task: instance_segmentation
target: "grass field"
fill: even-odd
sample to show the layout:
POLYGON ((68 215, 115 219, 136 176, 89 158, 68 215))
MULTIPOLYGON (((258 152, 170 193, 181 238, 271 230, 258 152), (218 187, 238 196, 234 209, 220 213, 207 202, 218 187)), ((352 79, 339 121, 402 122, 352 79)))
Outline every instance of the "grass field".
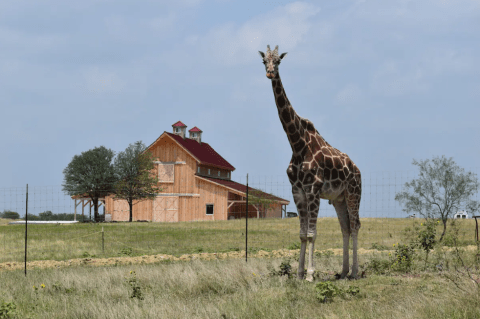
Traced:
MULTIPOLYGON (((57 224, 28 225, 28 260, 67 260, 72 258, 134 256, 164 254, 177 256, 194 253, 239 251, 245 248, 245 220, 190 222, 168 223, 111 223, 56 225, 57 224)), ((249 219, 248 230, 248 239, 249 251, 255 252, 261 249, 267 251, 292 247, 299 243, 299 218, 287 219, 249 219)), ((402 241, 404 228, 421 223, 424 219, 363 218, 359 237, 359 248, 369 249, 382 246, 390 247, 394 244, 402 241)), ((6 220, 0 220, 0 263, 24 261, 25 229, 24 225, 8 225, 6 220)), ((342 248, 342 238, 339 224, 337 218, 318 218, 316 249, 342 248)), ((457 220, 460 230, 460 245, 474 245, 475 220, 457 220)), ((436 230, 438 234, 442 229, 439 224, 436 230)))
MULTIPOLYGON (((315 262, 317 271, 314 283, 272 273, 272 269, 278 271, 286 264, 291 265, 290 274, 296 274, 298 263, 298 249, 290 251, 290 257, 266 258, 267 254, 259 249, 268 251, 296 246, 299 242, 298 234, 299 220, 295 219, 249 220, 249 246, 254 247, 246 264, 241 250, 245 247, 244 220, 166 224, 154 223, 131 223, 52 225, 29 225, 29 260, 65 260, 78 257, 78 263, 60 261, 45 269, 30 267, 26 277, 22 270, 0 270, 0 318, 57 318, 326 318, 480 318, 480 272, 475 260, 475 250, 463 246, 473 243, 475 225, 473 220, 458 220, 462 260, 457 259, 452 247, 438 247, 430 254, 429 263, 424 262, 424 252, 417 250, 411 267, 407 271, 392 267, 394 243, 402 242, 404 229, 422 221, 409 219, 362 219, 359 262, 364 278, 353 281, 335 279, 334 274, 341 270, 341 237, 338 222, 335 218, 319 218, 315 262), (344 291, 355 286, 358 291, 355 295, 345 293, 328 299, 325 304, 317 295, 316 285, 327 281, 344 291), (180 255, 207 251, 213 254, 199 254, 178 260, 155 258, 143 255, 163 254, 180 255), (102 264, 100 258, 116 257, 113 263, 102 264), (200 257, 212 256, 215 251, 217 259, 203 261, 200 257), (104 230, 105 252, 101 248, 102 226, 104 230), (221 255, 235 256, 237 259, 222 259, 221 255), (326 253, 325 249, 334 249, 338 254, 326 253), (472 277, 468 276, 463 263, 467 266, 472 277)), ((22 225, 6 225, 6 221, 0 221, 0 255, 2 261, 23 261, 24 229, 22 225)))
MULTIPOLYGON (((455 283, 445 277, 455 275, 454 271, 439 272, 431 269, 427 271, 413 271, 407 274, 393 273, 379 275, 367 270, 366 278, 353 281, 343 280, 334 280, 332 274, 341 269, 341 256, 324 256, 315 258, 316 268, 321 270, 322 276, 312 283, 285 276, 270 276, 270 267, 278 270, 282 260, 254 258, 247 260, 199 261, 159 263, 152 265, 136 265, 109 267, 92 267, 88 266, 30 271, 26 278, 21 270, 0 272, 0 303, 11 308, 16 307, 16 314, 6 318, 157 318, 267 318, 356 318, 413 318, 417 319, 454 318, 480 318, 480 294, 478 288, 467 278, 458 278, 455 283), (351 285, 359 288, 358 294, 333 297, 323 304, 317 297, 316 284, 329 278, 337 288, 347 290, 351 285)), ((376 256, 361 256, 360 262, 363 266, 374 258, 387 260, 387 253, 380 253, 376 256)), ((298 263, 292 261, 293 273, 298 263)))

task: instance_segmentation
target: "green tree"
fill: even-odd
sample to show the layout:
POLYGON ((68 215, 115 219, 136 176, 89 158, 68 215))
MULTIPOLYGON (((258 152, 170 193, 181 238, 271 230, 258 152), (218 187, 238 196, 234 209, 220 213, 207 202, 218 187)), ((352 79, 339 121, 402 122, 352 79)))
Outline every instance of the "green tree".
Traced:
POLYGON ((115 152, 102 146, 81 153, 82 154, 74 156, 72 160, 64 170, 64 178, 63 191, 67 193, 71 196, 84 196, 88 197, 92 200, 94 207, 94 219, 99 222, 98 207, 98 199, 113 193, 113 188, 116 181, 112 162, 115 152))
POLYGON ((50 211, 46 211, 44 212, 43 212, 39 214, 40 220, 48 221, 50 220, 54 220, 54 214, 50 211))
POLYGON ((153 161, 154 161, 153 154, 147 150, 144 144, 140 141, 130 145, 124 152, 120 152, 115 159, 114 164, 114 171, 117 182, 115 186, 115 198, 127 200, 129 207, 129 222, 133 221, 133 202, 136 200, 140 201, 148 199, 154 199, 157 193, 163 190, 157 187, 158 181, 157 174, 152 173, 155 167, 153 161))
POLYGON ((19 219, 20 217, 20 215, 16 212, 8 210, 4 210, 3 213, 0 213, 1 217, 0 215, 1 218, 10 219, 19 219))
POLYGON ((439 240, 441 242, 446 232, 447 224, 447 218, 451 217, 456 212, 463 206, 468 212, 473 213, 480 209, 480 203, 469 198, 475 194, 478 189, 479 183, 474 173, 470 172, 465 173, 464 169, 459 167, 453 160, 453 157, 448 159, 444 156, 441 157, 436 157, 432 160, 416 161, 414 158, 413 165, 419 166, 419 178, 406 183, 404 190, 396 194, 395 199, 406 206, 402 211, 409 212, 413 211, 417 212, 428 220, 430 218, 437 218, 442 220, 443 224, 443 231, 439 240), (412 188, 412 192, 408 191, 412 188))

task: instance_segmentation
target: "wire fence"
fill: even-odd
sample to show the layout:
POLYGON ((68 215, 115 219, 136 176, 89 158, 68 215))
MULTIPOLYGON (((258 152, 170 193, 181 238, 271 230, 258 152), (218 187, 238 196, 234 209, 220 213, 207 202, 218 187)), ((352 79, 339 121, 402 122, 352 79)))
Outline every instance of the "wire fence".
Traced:
MULTIPOLYGON (((230 185, 217 179, 195 181, 187 180, 168 187, 165 194, 152 200, 143 201, 134 205, 133 220, 158 221, 145 223, 139 222, 128 223, 129 211, 128 205, 115 203, 112 198, 106 197, 98 211, 102 220, 113 221, 102 223, 81 223, 93 219, 93 208, 85 198, 74 199, 64 193, 61 186, 29 186, 28 191, 28 220, 37 218, 71 220, 75 218, 78 224, 28 224, 28 260, 67 260, 75 258, 132 256, 163 254, 178 256, 192 253, 241 251, 245 249, 246 223, 246 207, 240 186, 246 184, 246 178, 240 178, 230 185)), ((415 171, 403 172, 386 172, 362 174, 362 197, 360 207, 360 216, 362 224, 359 235, 359 248, 390 247, 401 240, 405 229, 422 220, 409 217, 395 198, 395 194, 403 190, 405 183, 417 177, 415 171)), ((269 210, 254 204, 252 194, 249 194, 248 223, 248 251, 255 252, 260 250, 297 249, 299 242, 299 218, 285 218, 287 212, 297 212, 291 192, 291 186, 286 176, 264 177, 250 177, 248 181, 249 191, 260 190, 275 197, 275 201, 288 204, 275 206, 269 210)), ((2 219, 0 226, 0 263, 24 261, 25 248, 25 224, 9 225, 8 220, 2 219)), ((318 216, 316 249, 320 250, 342 248, 341 232, 334 207, 322 200, 318 216)), ((0 188, 0 211, 16 212, 25 218, 27 187, 0 188)), ((475 221, 471 218, 461 221, 461 235, 464 242, 475 244, 475 221)), ((472 199, 479 200, 478 191, 472 199)))

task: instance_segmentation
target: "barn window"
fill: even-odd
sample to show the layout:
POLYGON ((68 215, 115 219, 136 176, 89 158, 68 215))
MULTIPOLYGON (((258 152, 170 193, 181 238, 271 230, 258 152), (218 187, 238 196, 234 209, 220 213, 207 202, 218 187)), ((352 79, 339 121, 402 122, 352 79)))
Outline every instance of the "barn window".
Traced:
POLYGON ((211 204, 207 204, 206 207, 206 215, 213 215, 214 212, 213 207, 215 205, 211 204))
POLYGON ((228 172, 228 178, 230 178, 230 172, 228 172))
POLYGON ((164 164, 160 163, 159 165, 158 163, 158 176, 159 182, 173 183, 174 181, 174 164, 164 164))
POLYGON ((200 173, 200 167, 198 167, 197 172, 200 173))
POLYGON ((194 134, 193 132, 192 137, 196 137, 197 136, 195 132, 194 134))
POLYGON ((210 175, 210 169, 208 169, 208 175, 210 175))
POLYGON ((218 171, 218 176, 220 176, 220 171, 218 171))

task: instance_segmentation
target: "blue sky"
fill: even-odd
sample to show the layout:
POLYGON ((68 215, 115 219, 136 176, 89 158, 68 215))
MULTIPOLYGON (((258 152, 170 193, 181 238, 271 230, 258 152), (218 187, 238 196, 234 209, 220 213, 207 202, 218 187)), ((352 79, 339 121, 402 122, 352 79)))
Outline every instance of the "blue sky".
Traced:
MULTIPOLYGON (((480 33, 480 4, 479 0, 433 1, 260 1, 197 0, 167 1, 96 1, 21 0, 0 2, 0 85, 1 107, 0 146, 0 188, 23 187, 27 184, 39 187, 39 199, 43 186, 53 185, 52 193, 59 198, 64 169, 75 155, 101 145, 118 152, 140 139, 148 146, 165 131, 172 132, 171 125, 180 120, 190 128, 196 126, 203 130, 202 138, 235 167, 232 179, 243 182, 248 172, 251 187, 257 186, 290 200, 289 212, 295 210, 286 171, 292 154, 278 116, 270 81, 257 51, 278 45, 280 53, 288 52, 279 68, 288 98, 299 115, 312 121, 319 132, 331 145, 348 154, 361 170, 364 181, 363 216, 389 216, 393 208, 378 208, 382 201, 389 207, 399 207, 392 198, 415 169, 411 159, 425 159, 443 155, 453 158, 461 167, 479 173, 480 33)), ((4 191, 1 210, 17 205, 4 191)), ((326 202, 322 202, 322 215, 335 215, 326 202)), ((56 198, 44 205, 54 205, 56 198)))

